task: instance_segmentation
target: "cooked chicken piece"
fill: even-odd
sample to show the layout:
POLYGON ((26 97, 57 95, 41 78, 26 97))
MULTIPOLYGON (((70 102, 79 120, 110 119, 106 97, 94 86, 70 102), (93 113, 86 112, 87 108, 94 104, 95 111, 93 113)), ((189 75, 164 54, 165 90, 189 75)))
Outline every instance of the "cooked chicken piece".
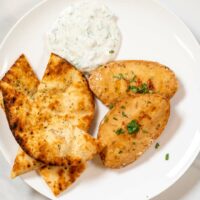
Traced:
POLYGON ((169 68, 165 66, 155 62, 143 61, 137 61, 131 60, 133 61, 120 61, 112 62, 102 66, 91 72, 89 79, 89 85, 94 94, 106 105, 111 106, 120 98, 124 95, 129 94, 134 94, 138 93, 142 94, 149 93, 157 93, 162 95, 167 98, 171 98, 175 93, 177 89, 178 85, 177 80, 173 72, 169 68))
POLYGON ((169 117, 170 109, 170 105, 168 100, 161 96, 156 94, 146 94, 144 95, 128 96, 116 104, 116 106, 106 115, 99 128, 98 137, 102 145, 103 150, 100 154, 101 158, 103 162, 106 167, 114 168, 118 168, 123 167, 133 162, 145 152, 155 140, 157 138, 160 136, 166 125, 169 117))

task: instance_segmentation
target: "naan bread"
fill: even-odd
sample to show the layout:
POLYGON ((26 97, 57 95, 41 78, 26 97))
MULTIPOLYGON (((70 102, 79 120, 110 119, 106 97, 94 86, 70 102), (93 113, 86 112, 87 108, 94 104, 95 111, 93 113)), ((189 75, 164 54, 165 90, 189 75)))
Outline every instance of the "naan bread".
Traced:
MULTIPOLYGON (((32 98, 34 93, 36 93, 38 85, 39 85, 39 81, 37 77, 31 67, 25 56, 25 55, 22 54, 11 67, 7 73, 4 76, 1 81, 5 82, 14 87, 17 91, 21 92, 26 95, 27 95, 28 98, 32 98)), ((3 109, 4 108, 3 101, 3 99, 1 91, 0 92, 0 105, 3 109)))
POLYGON ((2 81, 7 83, 13 87, 16 90, 22 93, 31 99, 36 92, 39 84, 39 81, 37 77, 31 67, 25 56, 25 55, 22 54, 16 61, 2 79, 2 81))
MULTIPOLYGON (((98 151, 97 143, 91 136, 79 128, 74 126, 69 121, 65 121, 70 117, 75 117, 79 121, 79 116, 83 117, 86 122, 93 111, 87 110, 84 109, 88 107, 88 102, 91 102, 92 98, 86 82, 82 74, 67 62, 61 58, 53 54, 52 53, 45 75, 48 77, 42 81, 33 102, 26 98, 26 96, 15 90, 6 83, 2 82, 1 87, 3 93, 5 108, 10 126, 11 129, 16 139, 24 151, 33 158, 46 164, 59 165, 64 165, 81 163, 91 159, 98 151), (72 113, 69 114, 65 112, 68 107, 71 112, 77 112, 76 114, 72 113)), ((90 107, 94 109, 94 105, 90 107)))
POLYGON ((14 178, 18 176, 26 173, 40 168, 40 167, 44 166, 44 164, 40 162, 36 161, 36 160, 29 156, 20 148, 19 149, 17 153, 11 173, 11 178, 14 178))
MULTIPOLYGON (((86 163, 82 163, 76 166, 63 167, 51 166, 46 166, 42 163, 37 161, 29 156, 20 148, 17 155, 12 169, 11 176, 13 178, 19 175, 21 175, 30 171, 37 169, 38 172, 43 178, 50 188, 55 195, 59 195, 63 191, 67 189, 80 175, 84 171, 86 163)), ((6 82, 13 86, 16 90, 20 91, 24 94, 31 98, 33 96, 37 89, 39 82, 37 78, 29 64, 24 55, 22 55, 10 69, 6 74, 3 79, 6 82), (28 83, 29 87, 26 87, 28 83), (19 73, 20 75, 21 78, 19 78, 19 73), (17 79, 19 81, 14 81, 17 79)), ((92 121, 88 120, 88 124, 82 126, 79 124, 80 127, 84 129, 86 127, 88 128, 91 122, 92 121)))
MULTIPOLYGON (((29 98, 32 99, 34 94, 36 93, 38 85, 39 85, 39 81, 26 58, 25 55, 21 55, 11 67, 7 73, 6 73, 2 79, 2 81, 7 83, 13 87, 16 90, 21 92, 29 98)), ((11 173, 11 177, 14 178, 17 176, 21 175, 30 171, 37 169, 42 166, 45 165, 40 162, 37 161, 29 156, 20 148, 19 149, 17 155, 15 159, 13 167, 11 173)), ((3 105, 3 98, 2 100, 2 107, 3 105)))
POLYGON ((88 131, 92 120, 94 116, 95 105, 92 93, 89 89, 88 84, 83 74, 77 70, 70 64, 65 60, 58 56, 52 53, 47 68, 40 84, 38 90, 36 94, 35 99, 37 105, 44 113, 49 112, 52 116, 55 115, 60 116, 64 118, 68 121, 73 125, 83 130, 88 131))
POLYGON ((169 100, 157 94, 143 94, 145 95, 128 96, 118 102, 114 108, 108 112, 104 119, 101 123, 99 129, 98 137, 102 145, 101 159, 106 167, 114 168, 118 168, 123 167, 131 163, 141 156, 160 135, 163 131, 167 123, 169 117, 170 111, 170 105, 169 100))
POLYGON ((140 93, 140 94, 151 93, 155 93, 160 94, 167 98, 171 98, 176 92, 178 87, 178 82, 174 73, 167 67, 163 65, 156 62, 145 61, 137 60, 131 60, 129 61, 117 61, 111 62, 100 67, 96 69, 90 73, 89 81, 89 85, 94 94, 107 106, 114 104, 121 98, 125 95, 140 93))
POLYGON ((43 178, 51 189, 54 194, 55 195, 57 196, 58 195, 71 185, 81 174, 84 170, 86 166, 85 165, 87 164, 83 163, 75 166, 62 167, 52 166, 50 166, 40 168, 38 172, 43 178))

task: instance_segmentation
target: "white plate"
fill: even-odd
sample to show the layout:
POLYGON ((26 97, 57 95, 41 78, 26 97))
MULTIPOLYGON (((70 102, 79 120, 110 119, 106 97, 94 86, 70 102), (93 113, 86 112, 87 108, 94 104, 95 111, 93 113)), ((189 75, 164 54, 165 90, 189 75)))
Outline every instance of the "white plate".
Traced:
MULTIPOLYGON (((87 169, 77 182, 57 199, 73 200, 92 199, 101 200, 105 198, 110 200, 135 199, 139 200, 148 199, 154 197, 174 183, 186 170, 190 166, 200 149, 199 115, 200 111, 199 105, 200 99, 200 82, 199 78, 200 70, 200 49, 196 41, 190 32, 181 21, 155 1, 147 0, 103 0, 108 7, 118 16, 118 23, 122 33, 123 39, 121 49, 117 59, 137 59, 154 60, 167 65, 176 73, 180 83, 180 87, 177 93, 171 101, 171 114, 170 119, 165 131, 158 140, 161 146, 157 151, 153 146, 138 160, 124 169, 116 170, 105 169, 96 161, 92 161, 89 165, 87 169), (165 162, 165 154, 170 153, 170 160, 165 162)), ((75 0, 49 0, 41 3, 25 15, 14 27, 7 36, 1 46, 0 53, 0 71, 1 77, 7 71, 9 67, 21 53, 25 53, 40 78, 42 75, 48 60, 49 53, 47 51, 44 41, 45 33, 59 14, 67 4, 75 0)), ((1 110, 0 117, 0 149, 8 162, 12 163, 18 147, 9 129, 5 116, 1 110)), ((52 199, 56 199, 51 193, 44 181, 34 172, 30 172, 22 177, 26 183, 39 192, 52 199)), ((107 110, 104 106, 98 104, 98 114, 97 125, 107 110)))

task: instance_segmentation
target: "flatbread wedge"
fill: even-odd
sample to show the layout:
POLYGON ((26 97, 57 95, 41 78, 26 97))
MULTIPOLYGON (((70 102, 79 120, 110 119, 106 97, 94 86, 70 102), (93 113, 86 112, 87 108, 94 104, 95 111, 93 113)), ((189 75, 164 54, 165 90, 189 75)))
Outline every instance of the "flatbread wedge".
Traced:
MULTIPOLYGON (((7 83, 12 86, 16 90, 21 92, 29 98, 32 99, 34 94, 36 93, 38 85, 39 85, 39 81, 36 75, 32 69, 26 57, 22 54, 11 67, 2 79, 2 81, 7 83)), ((42 163, 35 160, 29 156, 20 148, 19 149, 17 153, 11 173, 11 177, 14 178, 17 176, 21 175, 30 171, 37 169, 45 164, 42 164, 42 163)), ((3 96, 2 98, 2 108, 3 106, 3 96)))
POLYGON ((67 165, 72 164, 72 165, 89 160, 97 153, 97 142, 88 134, 66 121, 65 109, 78 102, 76 109, 80 108, 85 118, 84 106, 87 101, 86 91, 87 84, 80 72, 79 72, 68 63, 56 55, 52 55, 49 64, 52 67, 48 74, 51 80, 50 82, 45 83, 41 83, 41 88, 40 85, 37 94, 33 102, 28 99, 21 93, 16 91, 6 83, 1 83, 1 89, 3 93, 5 108, 9 123, 12 131, 16 139, 24 151, 32 157, 39 161, 46 163, 44 164, 61 165, 67 165), (83 98, 76 99, 77 94, 81 95, 83 98), (70 81, 67 77, 66 74, 70 74, 70 81), (53 77, 50 72, 54 72, 53 77), (56 73, 60 76, 54 76, 56 73))
POLYGON ((174 73, 167 67, 163 65, 156 62, 137 60, 131 60, 127 61, 119 61, 111 62, 100 67, 90 73, 89 80, 89 85, 94 94, 107 106, 112 106, 117 100, 125 95, 129 94, 133 94, 140 93, 140 94, 153 93, 161 94, 167 98, 171 98, 176 92, 178 87, 178 83, 174 73))
POLYGON ((35 96, 35 102, 42 112, 46 112, 46 111, 52 115, 55 115, 63 117, 73 125, 83 130, 88 131, 91 123, 94 117, 94 113, 95 107, 93 95, 89 88, 87 81, 83 74, 74 68, 72 65, 62 58, 54 54, 51 54, 45 73, 38 88, 38 90, 35 96))
POLYGON ((111 110, 110 110, 101 123, 99 130, 98 137, 102 145, 102 151, 100 154, 102 160, 105 166, 111 168, 118 168, 123 167, 131 163, 140 157, 150 146, 161 134, 165 127, 167 123, 169 117, 170 109, 170 105, 169 100, 157 94, 143 94, 145 95, 128 96, 117 103, 115 107, 111 110))
POLYGON ((38 169, 43 166, 44 166, 44 164, 40 162, 37 161, 29 156, 20 148, 19 149, 17 153, 11 173, 11 178, 14 178, 18 176, 34 170, 38 169))
POLYGON ((39 175, 40 174, 51 189, 55 196, 57 196, 72 184, 81 174, 84 171, 86 163, 83 163, 75 166, 61 167, 53 166, 41 167, 38 171, 39 175))
POLYGON ((22 54, 11 67, 2 79, 2 81, 7 83, 13 87, 16 90, 22 93, 31 99, 36 92, 39 84, 40 83, 37 77, 31 67, 25 56, 25 55, 22 54))
MULTIPOLYGON (((11 67, 8 71, 4 76, 1 81, 5 82, 14 87, 17 91, 21 92, 26 95, 27 95, 28 98, 32 98, 35 93, 36 93, 38 85, 39 85, 39 81, 37 77, 31 67, 24 54, 22 54, 11 67)), ((4 107, 3 102, 3 97, 1 91, 0 92, 0 104, 2 108, 4 107)))

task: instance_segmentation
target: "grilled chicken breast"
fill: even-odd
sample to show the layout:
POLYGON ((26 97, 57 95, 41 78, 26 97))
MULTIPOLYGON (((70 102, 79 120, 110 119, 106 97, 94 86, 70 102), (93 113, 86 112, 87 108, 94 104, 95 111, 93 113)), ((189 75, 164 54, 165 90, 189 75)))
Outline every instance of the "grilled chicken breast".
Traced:
POLYGON ((90 73, 89 80, 89 85, 94 94, 106 105, 108 106, 115 103, 118 99, 127 94, 134 94, 138 93, 142 94, 149 93, 157 93, 162 95, 167 98, 171 98, 175 93, 177 89, 178 85, 177 80, 173 72, 169 68, 165 66, 155 62, 130 60, 131 61, 118 61, 109 63, 98 68, 90 73))
POLYGON ((102 151, 100 155, 103 162, 106 167, 114 168, 118 168, 123 167, 133 162, 145 152, 154 141, 154 140, 160 136, 166 125, 169 117, 170 109, 170 105, 168 100, 161 96, 156 94, 146 94, 144 95, 128 96, 117 103, 115 107, 106 115, 99 128, 98 137, 102 145, 102 151))

